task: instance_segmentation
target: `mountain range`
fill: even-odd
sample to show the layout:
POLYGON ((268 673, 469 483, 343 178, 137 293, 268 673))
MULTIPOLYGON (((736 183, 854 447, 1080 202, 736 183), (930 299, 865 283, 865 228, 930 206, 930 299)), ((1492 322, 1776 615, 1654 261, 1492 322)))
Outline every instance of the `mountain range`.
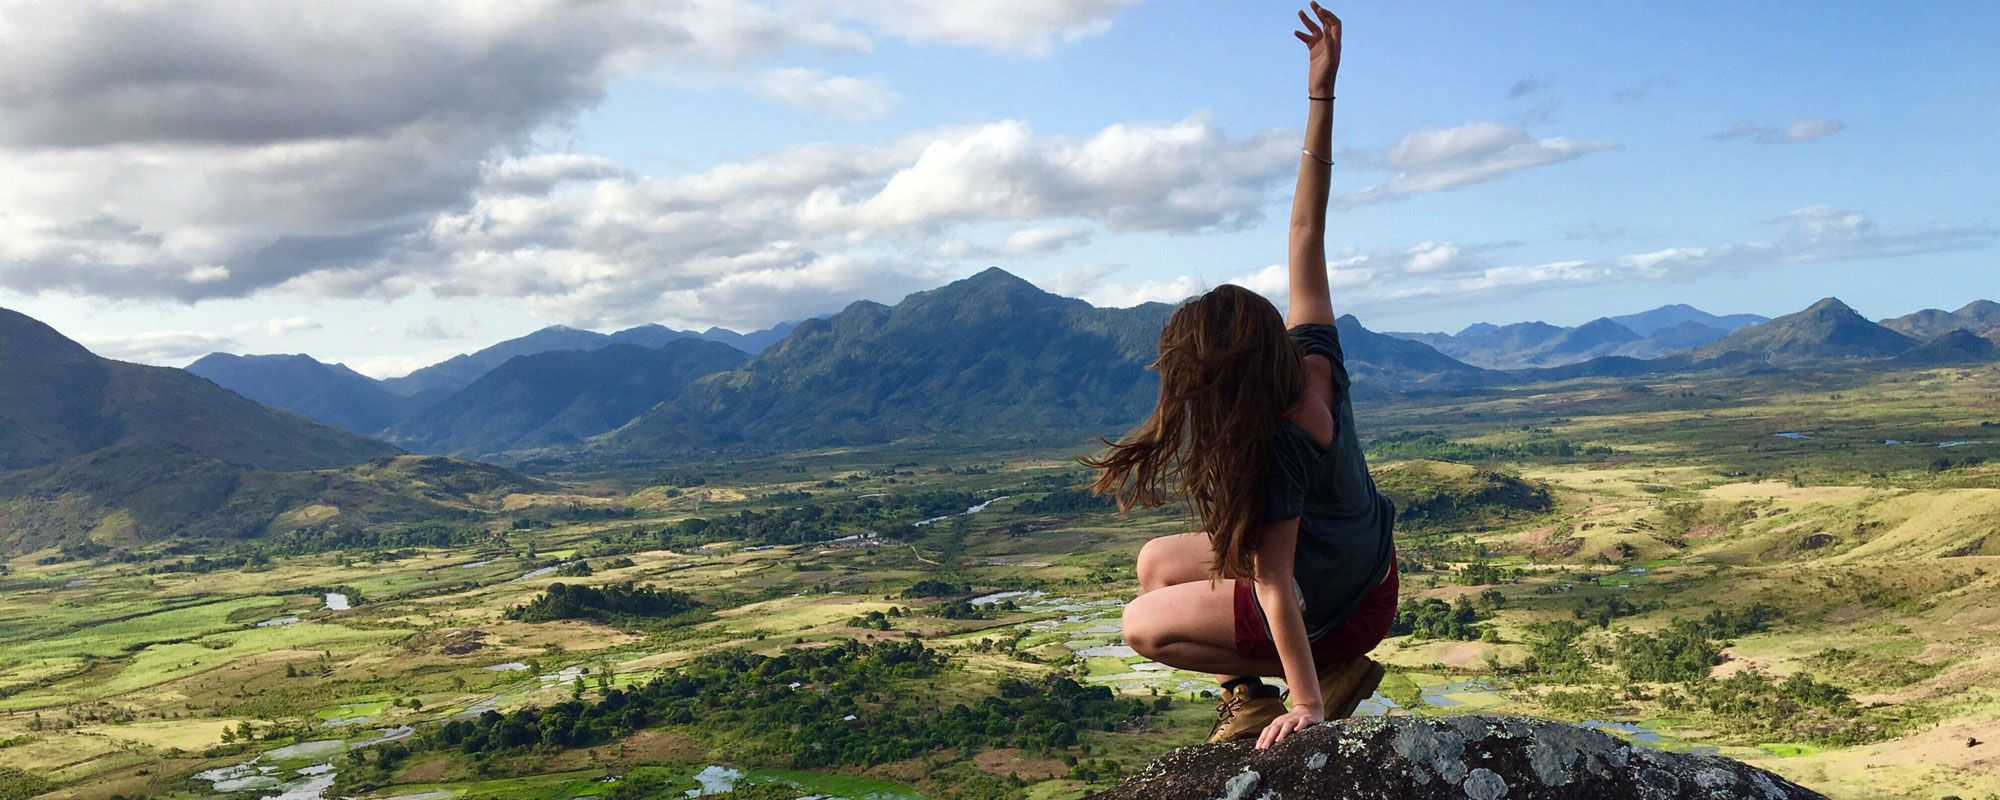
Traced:
POLYGON ((554 351, 586 351, 620 343, 657 347, 674 340, 692 338, 718 342, 753 355, 786 336, 798 323, 786 322, 768 329, 744 333, 713 327, 701 332, 678 330, 655 324, 644 325, 607 334, 560 325, 550 326, 521 337, 504 341, 472 353, 460 355, 402 376, 381 381, 382 386, 395 394, 420 398, 419 405, 426 405, 466 387, 483 375, 514 357, 554 351))
MULTIPOLYGON (((606 335, 556 327, 467 356, 461 364, 509 356, 427 405, 347 369, 303 356, 210 356, 183 370, 107 361, 31 317, 0 311, 0 532, 41 542, 79 534, 146 538, 192 529, 227 535, 371 518, 369 509, 396 508, 403 517, 470 513, 512 493, 538 491, 536 481, 473 462, 403 455, 401 450, 476 455, 550 451, 659 459, 717 447, 772 449, 879 442, 914 436, 975 439, 1025 434, 1116 433, 1146 414, 1155 401, 1157 378, 1150 370, 1160 329, 1175 307, 1159 303, 1108 309, 1047 292, 997 267, 889 305, 862 300, 829 317, 806 320, 754 355, 713 340, 651 326, 606 335)), ((1875 363, 1916 367, 2000 361, 1992 302, 1872 322, 1830 297, 1800 312, 1755 324, 1677 306, 1567 329, 1537 324, 1472 326, 1449 339, 1511 344, 1561 365, 1499 370, 1466 363, 1420 340, 1370 331, 1351 315, 1337 321, 1357 397, 1386 398, 1413 392, 1465 393, 1538 381, 1721 369, 1755 371, 1875 363), (1643 342, 1698 341, 1657 359, 1624 355, 1643 342)))
POLYGON ((715 341, 686 337, 669 340, 655 347, 621 343, 591 350, 543 352, 515 357, 483 375, 467 387, 399 422, 385 433, 391 441, 416 451, 452 454, 483 454, 581 443, 584 439, 622 426, 661 401, 672 398, 696 378, 737 367, 750 357, 734 347, 715 341))
POLYGON ((1649 359, 1712 343, 1739 329, 1764 322, 1768 318, 1747 314, 1717 316, 1681 303, 1634 314, 1599 318, 1572 329, 1541 322, 1505 324, 1475 323, 1456 333, 1393 333, 1389 335, 1424 342, 1461 361, 1491 369, 1515 369, 1564 366, 1610 355, 1649 359))
POLYGON ((180 369, 132 364, 101 358, 43 323, 13 311, 0 308, 0 410, 0 470, 41 467, 115 446, 162 447, 186 450, 225 463, 254 469, 297 470, 343 465, 399 453, 395 447, 256 402, 180 369))
POLYGON ((27 550, 86 537, 103 545, 178 536, 256 536, 278 525, 318 525, 338 516, 357 523, 372 519, 418 520, 459 513, 477 494, 527 490, 541 483, 484 464, 403 456, 396 447, 250 400, 184 370, 132 364, 101 358, 44 324, 12 310, 0 309, 0 434, 0 550, 27 550))
MULTIPOLYGON (((858 301, 837 314, 745 335, 715 329, 699 334, 651 324, 607 334, 556 325, 383 382, 304 356, 208 356, 187 369, 246 397, 420 452, 469 456, 584 446, 643 453, 735 445, 778 447, 876 441, 911 435, 975 435, 988 431, 1117 429, 1145 414, 1157 389, 1150 364, 1159 329, 1174 307, 1163 303, 1108 309, 1047 292, 997 267, 890 305, 858 301)), ((1954 312, 1928 310, 1875 324, 1831 297, 1803 311, 1771 320, 1751 315, 1716 315, 1679 303, 1566 328, 1539 322, 1471 325, 1455 334, 1380 334, 1348 315, 1338 321, 1357 393, 1381 397, 1414 391, 1465 391, 1527 381, 1650 374, 1703 368, 1766 369, 1854 359, 1901 357, 1911 364, 1971 363, 1993 357, 1973 336, 1927 342, 1902 332, 1965 331, 1988 335, 2000 305, 1981 300, 1954 312)))
POLYGON ((602 432, 628 421, 641 407, 599 429, 589 430, 605 415, 617 416, 630 404, 649 398, 646 407, 670 393, 658 379, 667 379, 674 390, 696 375, 671 378, 677 368, 640 352, 680 342, 701 342, 704 356, 691 361, 719 370, 733 365, 719 346, 744 358, 761 351, 797 327, 791 322, 746 334, 714 327, 699 333, 649 324, 607 334, 564 326, 551 326, 393 378, 378 381, 339 364, 322 363, 307 355, 239 355, 215 352, 187 366, 186 370, 248 398, 357 433, 406 442, 425 451, 448 453, 490 453, 521 446, 537 446, 602 432), (573 396, 617 396, 597 403, 596 411, 544 409, 555 398, 548 390, 523 388, 523 376, 517 371, 481 385, 481 381, 519 357, 556 379, 593 375, 573 396), (532 427, 563 417, 543 437, 528 429, 507 431, 505 422, 468 422, 468 416, 492 415, 532 427), (619 391, 617 374, 631 375, 630 391, 619 391), (585 354, 616 347, 616 353, 600 357, 585 354), (523 407, 507 408, 509 392, 523 407))

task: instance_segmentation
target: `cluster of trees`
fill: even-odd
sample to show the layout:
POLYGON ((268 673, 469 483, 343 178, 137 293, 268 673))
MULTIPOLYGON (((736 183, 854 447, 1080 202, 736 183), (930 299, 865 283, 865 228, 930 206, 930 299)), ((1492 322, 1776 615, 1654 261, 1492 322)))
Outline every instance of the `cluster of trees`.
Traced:
POLYGON ((1015 508, 1023 514, 1047 515, 1067 515, 1115 510, 1115 503, 1110 497, 1097 495, 1084 489, 1064 487, 1053 490, 1041 496, 1023 501, 1015 508))
POLYGON ((263 567, 276 558, 342 552, 366 551, 376 561, 402 556, 419 548, 462 548, 468 545, 488 545, 506 548, 506 539, 474 526, 425 524, 405 527, 375 527, 364 529, 337 527, 322 527, 294 530, 250 541, 239 542, 221 553, 195 554, 191 558, 167 562, 161 557, 193 553, 197 546, 191 543, 177 543, 153 555, 119 553, 118 560, 128 562, 153 561, 147 569, 149 574, 191 573, 204 574, 221 570, 263 567))
MULTIPOLYGON (((1741 610, 1714 610, 1702 618, 1676 620, 1664 629, 1646 633, 1623 630, 1610 637, 1588 637, 1601 615, 1620 616, 1642 609, 1622 600, 1608 599, 1578 608, 1577 619, 1531 625, 1530 654, 1519 667, 1508 671, 1518 678, 1576 685, 1616 680, 1635 693, 1643 686, 1664 684, 1658 699, 1670 712, 1706 711, 1735 730, 1761 737, 1846 746, 1887 736, 1882 727, 1867 720, 1845 690, 1800 671, 1780 682, 1761 672, 1748 670, 1719 679, 1711 677, 1712 668, 1724 661, 1722 653, 1734 637, 1765 630, 1779 616, 1772 606, 1757 604, 1741 610)), ((1557 691, 1546 696, 1551 705, 1586 712, 1602 702, 1603 693, 1557 691)))
POLYGON ((1613 619, 1631 616, 1662 608, 1664 604, 1658 600, 1653 600, 1643 604, 1635 603, 1616 594, 1583 598, 1572 611, 1574 618, 1593 624, 1600 629, 1606 629, 1613 619))
POLYGON ((943 580, 927 578, 917 581, 903 591, 901 596, 906 599, 948 597, 965 594, 970 591, 970 587, 965 584, 943 580))
POLYGON ((1613 653, 1620 669, 1630 681, 1683 682, 1706 678, 1713 666, 1722 663, 1721 652, 1728 640, 1744 634, 1766 630, 1770 621, 1776 617, 1776 609, 1758 603, 1741 611, 1712 610, 1706 617, 1695 620, 1677 620, 1665 630, 1646 634, 1626 632, 1618 636, 1613 653))
POLYGON ((930 490, 828 503, 804 504, 762 511, 745 510, 713 518, 690 518, 656 532, 659 546, 671 548, 686 548, 717 540, 743 541, 761 545, 788 545, 821 542, 867 531, 898 539, 913 538, 918 530, 913 523, 919 520, 961 512, 978 501, 972 494, 963 491, 930 490))
POLYGON ((657 589, 651 586, 636 586, 630 582, 609 585, 601 588, 584 585, 572 585, 558 582, 550 585, 546 591, 526 604, 513 607, 506 612, 506 618, 531 622, 543 622, 564 619, 589 619, 601 621, 622 621, 636 619, 659 619, 677 616, 697 609, 702 606, 692 595, 675 589, 657 589))
POLYGON ((1468 641, 1480 639, 1483 631, 1476 625, 1485 617, 1466 596, 1460 596, 1451 604, 1435 598, 1427 598, 1419 602, 1401 604, 1394 616, 1390 630, 1392 636, 1409 635, 1419 639, 1446 639, 1468 641))
POLYGON ((1743 671, 1719 680, 1705 678, 1685 683, 1680 689, 1662 692, 1661 703, 1671 711, 1700 710, 1731 720, 1736 726, 1759 735, 1788 740, 1802 739, 1826 745, 1842 746, 1860 744, 1880 738, 1881 730, 1863 718, 1857 705, 1845 690, 1800 671, 1779 682, 1759 671, 1743 671))
POLYGON ((954 620, 982 620, 996 618, 1000 613, 1018 610, 1018 605, 1011 599, 1004 599, 994 603, 975 605, 966 599, 954 599, 933 604, 925 608, 924 613, 938 618, 954 620))
POLYGON ((1596 459, 1616 454, 1612 448, 1600 445, 1578 445, 1567 440, 1546 436, 1539 436, 1515 443, 1476 443, 1455 441, 1441 433, 1433 431, 1403 431, 1377 439, 1370 443, 1369 455, 1387 460, 1408 459, 1429 459, 1469 462, 1473 461, 1545 459, 1596 459))
POLYGON ((1106 687, 1082 685, 1066 677, 1052 676, 1036 681, 1003 678, 994 693, 974 702, 940 706, 934 692, 913 683, 940 675, 947 667, 947 658, 915 641, 866 644, 849 641, 829 647, 788 649, 770 657, 736 650, 706 654, 636 689, 606 689, 595 703, 580 698, 543 708, 528 708, 449 722, 430 738, 430 745, 474 754, 528 748, 593 746, 653 725, 698 725, 706 732, 729 730, 764 744, 765 756, 785 758, 794 769, 873 765, 950 749, 967 756, 984 748, 1014 747, 1047 754, 1077 745, 1084 730, 1109 730, 1156 712, 1167 703, 1118 698, 1106 687))

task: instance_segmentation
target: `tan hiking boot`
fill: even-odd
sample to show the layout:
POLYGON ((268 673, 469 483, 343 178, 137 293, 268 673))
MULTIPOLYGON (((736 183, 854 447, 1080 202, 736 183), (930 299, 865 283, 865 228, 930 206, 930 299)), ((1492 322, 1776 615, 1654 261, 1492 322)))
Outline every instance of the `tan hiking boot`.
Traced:
POLYGON ((1286 713, 1286 708, 1279 687, 1261 683, 1239 685, 1223 689, 1217 709, 1218 716, 1206 742, 1219 743, 1254 738, 1272 721, 1286 713))
POLYGON ((1361 702, 1373 696, 1384 675, 1383 666, 1366 656, 1360 656, 1349 660, 1328 665, 1318 676, 1322 701, 1325 705, 1328 721, 1349 718, 1361 702))

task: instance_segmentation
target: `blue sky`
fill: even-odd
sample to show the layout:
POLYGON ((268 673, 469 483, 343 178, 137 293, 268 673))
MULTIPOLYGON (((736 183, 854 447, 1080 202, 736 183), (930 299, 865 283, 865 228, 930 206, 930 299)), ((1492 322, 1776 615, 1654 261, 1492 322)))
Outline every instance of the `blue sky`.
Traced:
MULTIPOLYGON (((1275 294, 1304 93, 1304 59, 1288 4, 1042 0, 989 10, 903 0, 752 4, 722 0, 596 5, 588 15, 552 1, 494 7, 446 2, 417 22, 391 3, 359 3, 330 32, 304 33, 282 14, 117 12, 148 42, 116 41, 104 9, 32 7, 42 30, 73 31, 42 47, 0 40, 0 64, 26 89, 0 95, 0 179, 27 188, 0 206, 0 304, 43 319, 111 356, 180 364, 206 351, 307 352, 385 376, 555 322, 607 329, 643 322, 750 329, 868 298, 883 301, 994 265, 1103 305, 1173 299, 1230 280, 1275 294)), ((1720 3, 1659 7, 1593 3, 1366 3, 1334 8, 1348 23, 1336 118, 1335 210, 1329 229, 1338 305, 1379 330, 1455 330, 1472 321, 1577 323, 1675 301, 1721 312, 1786 313, 1833 294, 1875 318, 2000 295, 1995 264, 2000 8, 1990 4, 1720 3)))

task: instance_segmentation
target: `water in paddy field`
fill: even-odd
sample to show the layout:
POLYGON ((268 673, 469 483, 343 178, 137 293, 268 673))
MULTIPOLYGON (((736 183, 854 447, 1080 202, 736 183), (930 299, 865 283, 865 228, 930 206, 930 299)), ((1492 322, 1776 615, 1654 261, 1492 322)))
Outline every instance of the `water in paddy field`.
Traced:
POLYGON ((916 521, 913 525, 919 527, 925 526, 957 516, 973 515, 982 511, 995 502, 1005 499, 1009 496, 999 496, 984 501, 970 507, 965 511, 958 514, 952 514, 916 521))
POLYGON ((761 783, 777 783, 789 785, 808 794, 800 800, 929 800, 925 796, 895 784, 875 780, 797 771, 752 769, 744 770, 718 765, 710 765, 689 777, 701 788, 686 790, 687 797, 715 794, 726 796, 741 785, 761 783))
POLYGON ((351 743, 340 738, 302 742, 265 751, 242 763, 197 773, 193 779, 209 783, 213 791, 220 793, 264 792, 259 800, 326 800, 324 793, 334 784, 336 772, 332 759, 347 752, 405 740, 414 736, 416 730, 407 725, 370 732, 367 737, 351 743))
POLYGON ((352 609, 347 594, 336 592, 329 592, 324 594, 324 605, 325 609, 335 611, 344 611, 352 609))

